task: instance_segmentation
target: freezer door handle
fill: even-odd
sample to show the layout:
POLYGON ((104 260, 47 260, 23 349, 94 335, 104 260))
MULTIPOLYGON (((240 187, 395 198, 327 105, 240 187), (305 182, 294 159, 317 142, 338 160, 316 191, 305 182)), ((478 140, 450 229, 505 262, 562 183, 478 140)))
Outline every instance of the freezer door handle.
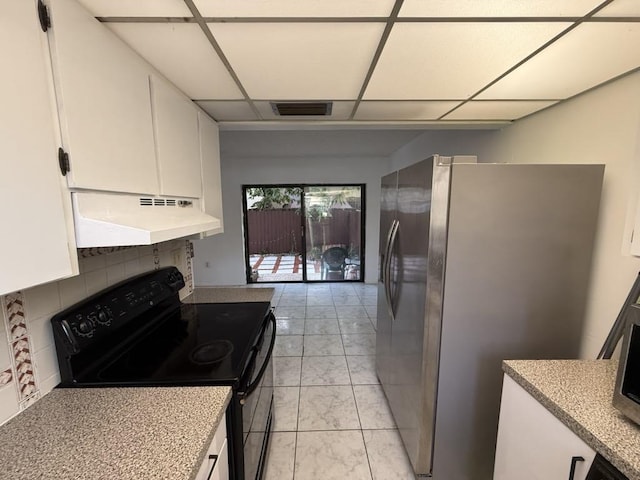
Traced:
POLYGON ((399 226, 399 221, 394 220, 390 229, 386 256, 384 280, 385 292, 387 302, 387 306, 391 321, 395 321, 395 308, 391 283, 391 273, 392 253, 395 243, 399 226))
POLYGON ((388 266, 390 250, 390 246, 392 238, 392 234, 394 229, 396 220, 394 219, 391 223, 388 231, 384 249, 381 260, 380 271, 380 278, 384 288, 385 297, 387 305, 387 310, 389 310, 389 300, 390 302, 388 283, 388 266))

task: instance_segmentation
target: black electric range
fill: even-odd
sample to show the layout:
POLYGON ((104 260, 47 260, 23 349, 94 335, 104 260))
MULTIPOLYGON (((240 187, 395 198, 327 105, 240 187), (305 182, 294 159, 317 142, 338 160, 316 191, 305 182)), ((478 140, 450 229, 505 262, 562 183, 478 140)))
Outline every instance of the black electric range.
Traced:
POLYGON ((254 480, 262 478, 273 416, 273 378, 272 355, 275 338, 275 320, 269 302, 201 304, 184 304, 179 301, 178 292, 184 285, 183 277, 174 266, 141 275, 99 292, 53 317, 52 322, 61 376, 61 387, 193 386, 231 386, 233 394, 227 413, 227 430, 231 480, 254 480))

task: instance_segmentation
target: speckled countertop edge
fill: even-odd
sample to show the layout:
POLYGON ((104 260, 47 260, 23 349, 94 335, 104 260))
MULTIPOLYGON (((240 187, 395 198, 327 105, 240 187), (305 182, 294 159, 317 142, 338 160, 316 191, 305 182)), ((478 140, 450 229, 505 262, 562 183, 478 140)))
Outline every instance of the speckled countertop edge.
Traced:
POLYGON ((56 389, 42 399, 0 428, 0 441, 4 447, 0 451, 0 478, 16 480, 54 477, 63 480, 85 478, 118 480, 157 479, 194 480, 217 428, 222 419, 231 396, 231 387, 135 387, 131 388, 88 388, 56 389))
POLYGON ((588 445, 603 456, 632 480, 640 480, 640 427, 625 417, 611 405, 617 362, 609 360, 508 360, 503 363, 503 370, 588 445))
POLYGON ((224 303, 247 302, 271 302, 276 289, 267 287, 254 287, 238 286, 236 287, 196 287, 193 293, 183 299, 183 303, 224 303))

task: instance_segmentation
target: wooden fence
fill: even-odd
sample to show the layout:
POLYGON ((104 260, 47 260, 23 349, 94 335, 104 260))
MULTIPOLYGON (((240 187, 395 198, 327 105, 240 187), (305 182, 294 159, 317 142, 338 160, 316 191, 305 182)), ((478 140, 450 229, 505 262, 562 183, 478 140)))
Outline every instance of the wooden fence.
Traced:
MULTIPOLYGON (((298 210, 290 209, 275 209, 271 210, 247 210, 249 249, 249 254, 269 254, 300 253, 302 249, 302 220, 298 210)), ((305 220, 305 228, 307 232, 307 241, 322 250, 331 245, 338 245, 353 249, 359 254, 361 234, 361 211, 352 209, 332 209, 329 216, 317 221, 311 221, 311 230, 309 230, 309 221, 305 220)))

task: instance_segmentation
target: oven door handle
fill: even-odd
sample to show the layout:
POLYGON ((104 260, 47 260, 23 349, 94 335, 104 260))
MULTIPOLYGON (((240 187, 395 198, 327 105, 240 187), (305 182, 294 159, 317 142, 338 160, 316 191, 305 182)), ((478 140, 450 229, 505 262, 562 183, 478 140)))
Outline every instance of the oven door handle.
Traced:
MULTIPOLYGON (((272 311, 269 314, 269 319, 273 325, 273 333, 267 354, 264 362, 255 380, 251 383, 249 383, 240 389, 237 394, 241 405, 244 405, 247 397, 253 393, 261 381, 265 373, 272 355, 276 338, 276 318, 272 311)), ((248 371, 252 373, 255 368, 255 362, 257 358, 257 350, 252 361, 253 365, 248 371)))

